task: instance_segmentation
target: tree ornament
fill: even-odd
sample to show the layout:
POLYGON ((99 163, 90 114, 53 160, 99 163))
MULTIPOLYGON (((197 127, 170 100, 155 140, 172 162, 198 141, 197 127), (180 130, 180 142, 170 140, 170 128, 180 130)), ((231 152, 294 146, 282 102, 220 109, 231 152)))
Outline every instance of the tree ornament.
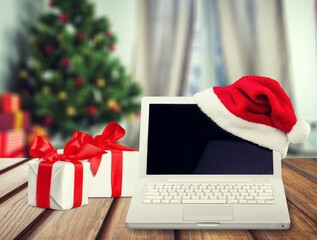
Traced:
POLYGON ((67 92, 65 91, 60 91, 58 94, 58 99, 62 100, 62 101, 67 99, 67 92))
POLYGON ((99 34, 97 34, 93 37, 93 41, 96 43, 100 42, 102 38, 99 34))
POLYGON ((56 6, 54 2, 53 1, 49 1, 48 4, 49 8, 50 6, 51 8, 56 6))
POLYGON ((98 78, 96 83, 97 87, 101 88, 105 87, 106 83, 106 80, 103 78, 98 78))
POLYGON ((120 104, 116 101, 112 99, 110 99, 107 104, 108 108, 112 111, 117 112, 119 112, 121 108, 120 104))
POLYGON ((98 111, 97 107, 94 105, 90 105, 89 107, 88 105, 87 111, 88 115, 92 116, 96 116, 98 111))
POLYGON ((82 32, 78 32, 76 36, 76 40, 80 42, 84 40, 85 38, 85 34, 82 32))
POLYGON ((35 59, 32 58, 28 60, 27 64, 30 68, 38 70, 41 68, 42 64, 41 62, 35 59))
POLYGON ((50 94, 51 92, 51 88, 50 87, 45 85, 45 86, 42 87, 42 93, 46 95, 50 94))
POLYGON ((108 31, 104 34, 108 37, 111 37, 112 36, 112 32, 111 31, 108 31))
POLYGON ((84 85, 84 81, 80 76, 76 76, 78 77, 75 77, 74 81, 76 86, 78 87, 82 87, 84 85))
POLYGON ((43 118, 43 122, 45 125, 49 125, 48 126, 53 124, 54 121, 52 117, 50 116, 46 116, 43 118))
POLYGON ((72 106, 68 106, 67 108, 66 106, 65 113, 68 117, 72 117, 76 115, 76 109, 72 106))
POLYGON ((108 48, 111 52, 114 52, 115 50, 116 49, 114 44, 110 44, 108 48))
POLYGON ((33 36, 32 35, 29 39, 29 43, 32 45, 36 45, 37 41, 37 38, 33 36))
POLYGON ((49 55, 50 54, 53 52, 53 46, 50 44, 46 44, 44 47, 44 52, 49 55))
POLYGON ((22 70, 24 69, 20 70, 19 74, 20 78, 25 79, 29 76, 27 75, 29 75, 27 70, 22 70))
POLYGON ((64 57, 60 60, 60 64, 63 68, 67 68, 69 65, 69 59, 66 57, 64 57))
POLYGON ((62 14, 59 16, 59 20, 63 23, 66 23, 69 19, 68 15, 66 14, 62 14))

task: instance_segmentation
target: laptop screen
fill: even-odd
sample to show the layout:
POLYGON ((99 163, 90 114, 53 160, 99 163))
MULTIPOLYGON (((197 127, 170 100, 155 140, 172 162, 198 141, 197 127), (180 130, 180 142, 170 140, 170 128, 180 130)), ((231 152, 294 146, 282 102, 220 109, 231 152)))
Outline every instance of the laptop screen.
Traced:
POLYGON ((270 150, 244 140, 229 133, 223 130, 202 112, 196 104, 156 104, 150 104, 149 115, 147 166, 147 174, 159 175, 198 174, 212 174, 223 175, 230 174, 239 175, 243 174, 248 175, 268 175, 273 174, 273 152, 270 150))

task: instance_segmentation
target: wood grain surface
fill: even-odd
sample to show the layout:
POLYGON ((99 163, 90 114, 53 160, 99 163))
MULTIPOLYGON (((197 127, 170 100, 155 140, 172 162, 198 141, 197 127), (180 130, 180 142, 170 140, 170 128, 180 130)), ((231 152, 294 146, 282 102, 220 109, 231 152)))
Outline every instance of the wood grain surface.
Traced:
POLYGON ((27 205, 27 160, 19 159, 0 159, 0 239, 85 239, 165 239, 189 240, 196 239, 200 240, 218 239, 317 239, 317 160, 308 158, 294 158, 282 160, 282 173, 291 219, 291 229, 282 231, 246 230, 132 230, 125 227, 125 222, 131 198, 90 198, 88 205, 64 211, 37 208, 27 205))

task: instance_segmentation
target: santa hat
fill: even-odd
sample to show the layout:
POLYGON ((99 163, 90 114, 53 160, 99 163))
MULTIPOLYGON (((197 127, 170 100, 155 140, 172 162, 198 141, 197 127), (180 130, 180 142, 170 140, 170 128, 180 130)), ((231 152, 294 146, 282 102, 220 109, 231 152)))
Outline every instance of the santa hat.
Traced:
POLYGON ((284 158, 288 150, 289 143, 300 143, 309 135, 310 129, 310 125, 305 121, 297 120, 291 101, 278 82, 270 78, 258 76, 244 76, 231 85, 222 87, 217 86, 197 93, 193 96, 201 110, 210 118, 223 129, 239 137, 262 146, 280 152, 284 158))

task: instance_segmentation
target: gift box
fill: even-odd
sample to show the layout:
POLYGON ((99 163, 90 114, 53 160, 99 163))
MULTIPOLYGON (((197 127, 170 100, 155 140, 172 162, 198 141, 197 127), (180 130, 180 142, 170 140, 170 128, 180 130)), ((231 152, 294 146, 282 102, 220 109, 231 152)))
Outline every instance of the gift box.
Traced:
POLYGON ((90 171, 90 164, 86 161, 79 161, 75 163, 63 161, 56 161, 54 162, 37 159, 32 159, 29 163, 28 188, 28 205, 59 210, 64 210, 88 204, 88 175, 90 171))
POLYGON ((139 152, 135 151, 109 151, 105 154, 103 154, 99 168, 95 176, 90 170, 89 175, 89 190, 88 197, 128 197, 132 196, 136 183, 138 177, 139 159, 139 152))
POLYGON ((132 196, 138 175, 139 153, 132 148, 119 144, 118 141, 125 135, 125 131, 117 122, 110 122, 105 128, 101 135, 98 135, 94 137, 82 132, 74 132, 73 138, 81 139, 82 143, 90 143, 102 150, 103 155, 92 157, 89 161, 91 165, 91 170, 89 178, 89 197, 115 197, 132 196))
POLYGON ((0 111, 7 113, 11 113, 17 111, 19 111, 21 108, 21 99, 19 95, 17 94, 10 93, 0 94, 0 111))
POLYGON ((16 158, 25 157, 26 138, 26 134, 24 130, 20 129, 16 130, 0 131, 0 157, 3 158, 16 158))
POLYGON ((59 210, 64 210, 84 205, 88 203, 88 178, 90 170, 90 163, 86 160, 100 155, 102 150, 88 143, 83 143, 78 138, 74 138, 67 142, 62 152, 54 149, 54 148, 46 138, 40 136, 36 136, 32 144, 30 150, 30 155, 35 158, 29 162, 28 196, 28 204, 34 206, 44 208, 49 208, 59 210))
POLYGON ((8 113, 0 112, 0 131, 4 131, 14 129, 24 129, 25 131, 29 131, 30 127, 30 116, 28 112, 16 111, 17 112, 8 113))

